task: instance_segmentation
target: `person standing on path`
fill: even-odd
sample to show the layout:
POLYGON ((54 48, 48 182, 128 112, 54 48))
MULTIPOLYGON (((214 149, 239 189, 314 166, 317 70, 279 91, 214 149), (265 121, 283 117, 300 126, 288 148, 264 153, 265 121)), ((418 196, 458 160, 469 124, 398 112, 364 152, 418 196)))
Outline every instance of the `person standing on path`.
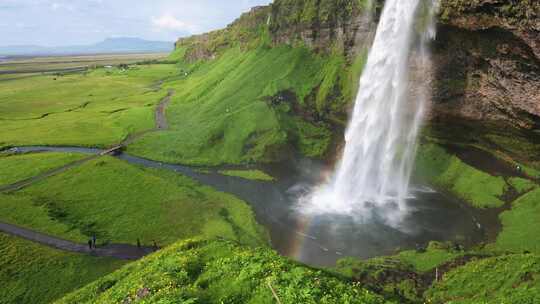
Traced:
POLYGON ((90 250, 92 250, 92 240, 88 240, 88 245, 90 250))
POLYGON ((137 246, 140 250, 141 246, 141 243, 139 237, 137 240, 137 246))
POLYGON ((93 248, 96 248, 96 237, 95 233, 92 237, 92 242, 93 248))

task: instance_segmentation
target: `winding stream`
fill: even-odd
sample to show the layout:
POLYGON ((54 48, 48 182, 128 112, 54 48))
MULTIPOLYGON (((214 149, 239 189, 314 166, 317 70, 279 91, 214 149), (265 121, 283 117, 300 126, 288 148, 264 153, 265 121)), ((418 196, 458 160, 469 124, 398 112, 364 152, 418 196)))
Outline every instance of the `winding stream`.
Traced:
MULTIPOLYGON (((446 241, 454 240, 466 245, 472 245, 485 239, 485 231, 495 221, 477 215, 478 212, 426 187, 416 186, 414 192, 414 198, 406 201, 410 212, 399 227, 391 227, 375 216, 368 222, 360 223, 348 216, 324 215, 309 217, 295 212, 293 208, 298 198, 320 181, 320 172, 324 171, 323 164, 312 160, 300 158, 282 163, 257 167, 278 179, 274 182, 255 181, 218 174, 219 168, 203 171, 191 167, 158 162, 123 153, 115 156, 131 164, 152 168, 170 170, 189 177, 223 192, 231 193, 249 203, 256 214, 258 222, 266 227, 270 234, 273 248, 282 254, 308 264, 320 266, 332 266, 338 259, 348 256, 367 258, 395 253, 397 250, 410 249, 425 245, 432 240, 446 241)), ((99 154, 104 150, 78 147, 36 147, 17 147, 18 152, 75 152, 87 154, 99 154)))

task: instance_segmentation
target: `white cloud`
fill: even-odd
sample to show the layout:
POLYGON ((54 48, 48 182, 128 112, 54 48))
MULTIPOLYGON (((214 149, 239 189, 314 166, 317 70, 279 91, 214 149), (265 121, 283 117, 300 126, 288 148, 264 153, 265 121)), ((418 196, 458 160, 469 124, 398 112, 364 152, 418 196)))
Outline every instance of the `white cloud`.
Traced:
POLYGON ((157 18, 152 18, 152 22, 155 27, 159 29, 168 30, 179 32, 186 32, 193 33, 197 31, 197 26, 180 20, 173 16, 169 14, 165 14, 157 18))

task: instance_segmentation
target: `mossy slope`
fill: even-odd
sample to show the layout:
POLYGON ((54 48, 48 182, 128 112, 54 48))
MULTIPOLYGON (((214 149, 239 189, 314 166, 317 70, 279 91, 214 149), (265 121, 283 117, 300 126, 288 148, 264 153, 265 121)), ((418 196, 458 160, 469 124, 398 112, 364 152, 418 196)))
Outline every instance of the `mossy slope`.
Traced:
POLYGON ((449 153, 440 146, 430 143, 428 143, 420 146, 417 158, 416 166, 419 174, 435 185, 448 191, 471 204, 472 206, 480 208, 501 207, 504 203, 502 196, 508 188, 508 186, 503 177, 490 175, 467 164, 462 161, 456 156, 449 153))
POLYGON ((273 288, 282 303, 360 303, 365 304, 386 302, 381 297, 358 286, 343 278, 324 271, 310 268, 279 256, 271 250, 263 248, 253 249, 238 246, 228 242, 191 240, 176 244, 99 280, 57 302, 58 304, 77 303, 125 303, 129 302, 156 303, 276 303, 270 288, 273 288))

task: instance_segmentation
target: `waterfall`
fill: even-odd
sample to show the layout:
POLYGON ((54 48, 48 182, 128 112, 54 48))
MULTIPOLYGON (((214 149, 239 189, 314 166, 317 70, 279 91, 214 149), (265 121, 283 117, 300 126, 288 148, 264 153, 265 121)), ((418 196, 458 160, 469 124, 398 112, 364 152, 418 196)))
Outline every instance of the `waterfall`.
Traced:
POLYGON ((425 110, 425 94, 409 99, 409 66, 416 30, 419 24, 418 19, 428 20, 428 24, 421 25, 423 33, 419 38, 418 52, 424 59, 426 54, 425 42, 434 35, 433 17, 435 13, 436 6, 435 2, 428 6, 421 0, 386 0, 364 71, 361 77, 353 114, 345 136, 346 143, 341 160, 331 178, 324 184, 316 189, 309 195, 301 199, 300 207, 303 212, 316 214, 327 213, 350 215, 357 214, 366 216, 376 210, 390 222, 396 222, 406 209, 405 201, 409 196, 409 183, 415 155, 417 138, 425 110), (426 7, 427 11, 421 12, 422 18, 416 18, 419 11, 426 7))

